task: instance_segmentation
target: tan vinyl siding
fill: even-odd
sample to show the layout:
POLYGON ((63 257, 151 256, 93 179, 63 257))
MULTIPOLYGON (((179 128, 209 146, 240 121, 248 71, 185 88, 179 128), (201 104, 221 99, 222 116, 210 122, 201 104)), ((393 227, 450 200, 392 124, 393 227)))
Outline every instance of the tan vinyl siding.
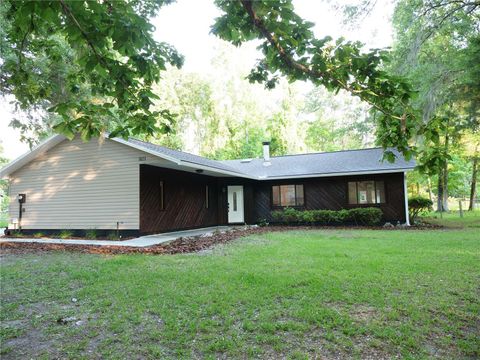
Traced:
POLYGON ((66 140, 12 174, 10 185, 10 218, 18 218, 18 202, 15 197, 21 192, 27 195, 22 221, 22 228, 29 229, 115 229, 117 221, 122 222, 120 229, 139 229, 139 157, 152 157, 146 153, 107 139, 100 143, 97 138, 85 144, 78 138, 71 141, 66 140))

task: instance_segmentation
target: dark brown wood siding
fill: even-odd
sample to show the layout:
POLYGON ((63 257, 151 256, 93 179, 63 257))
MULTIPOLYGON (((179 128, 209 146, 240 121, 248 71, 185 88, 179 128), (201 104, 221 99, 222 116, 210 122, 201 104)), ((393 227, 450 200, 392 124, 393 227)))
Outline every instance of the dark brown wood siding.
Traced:
MULTIPOLYGON (((245 185, 245 218, 247 223, 255 223, 263 219, 271 221, 271 211, 274 210, 271 203, 271 193, 272 185, 293 184, 304 184, 305 205, 298 208, 311 210, 318 209, 323 209, 338 210, 346 208, 363 207, 378 207, 382 209, 385 221, 398 221, 405 222, 405 211, 403 182, 404 180, 403 173, 354 176, 310 178, 290 180, 262 181, 252 181, 241 179, 224 180, 222 186, 230 184, 245 185), (385 184, 385 189, 386 203, 383 204, 353 205, 348 204, 348 181, 361 181, 363 180, 372 180, 379 181, 383 180, 385 184)), ((226 214, 226 208, 219 211, 226 214)))
POLYGON ((156 233, 181 229, 214 226, 219 223, 219 188, 217 184, 218 180, 213 177, 157 167, 146 165, 140 165, 140 232, 144 234, 156 233), (160 201, 160 180, 164 185, 164 210, 161 210, 160 201), (209 208, 205 208, 205 188, 208 184, 209 190, 209 208))
POLYGON ((207 226, 224 225, 228 223, 227 202, 227 185, 244 185, 244 195, 245 223, 252 224, 264 219, 271 221, 271 211, 275 209, 271 205, 271 192, 272 185, 290 184, 304 184, 305 205, 298 209, 326 209, 337 210, 345 208, 377 206, 382 209, 385 221, 405 221, 403 173, 337 177, 308 178, 291 180, 259 181, 237 178, 219 178, 145 165, 140 166, 140 231, 145 234, 207 226), (384 180, 386 201, 384 204, 348 205, 348 181, 384 180), (165 210, 160 210, 159 182, 164 181, 164 198, 165 210), (209 185, 210 195, 209 208, 205 209, 205 185, 209 185))

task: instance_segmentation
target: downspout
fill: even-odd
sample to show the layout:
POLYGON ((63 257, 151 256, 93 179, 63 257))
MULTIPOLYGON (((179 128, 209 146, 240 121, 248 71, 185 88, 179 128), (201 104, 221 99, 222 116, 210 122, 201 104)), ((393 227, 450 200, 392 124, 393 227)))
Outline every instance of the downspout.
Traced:
POLYGON ((404 193, 405 209, 406 223, 404 223, 408 226, 410 226, 409 216, 408 201, 407 182, 407 174, 408 173, 404 172, 404 193))

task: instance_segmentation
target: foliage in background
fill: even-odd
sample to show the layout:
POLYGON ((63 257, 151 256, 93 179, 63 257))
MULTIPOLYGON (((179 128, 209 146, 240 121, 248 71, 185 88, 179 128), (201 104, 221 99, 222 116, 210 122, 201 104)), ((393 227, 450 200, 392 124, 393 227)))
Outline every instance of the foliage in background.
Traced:
POLYGON ((169 106, 177 116, 171 133, 144 137, 144 139, 166 146, 218 159, 261 157, 262 153, 262 141, 269 140, 271 144, 271 152, 273 156, 315 151, 324 151, 361 148, 373 145, 375 129, 372 119, 367 116, 368 106, 344 92, 334 95, 324 89, 304 87, 281 80, 274 90, 267 90, 256 84, 250 84, 245 78, 248 73, 248 67, 237 60, 245 55, 245 48, 236 48, 219 40, 213 62, 216 72, 202 75, 172 68, 165 71, 161 82, 154 86, 154 92, 160 97, 154 104, 160 108, 169 106))
MULTIPOLYGON (((357 42, 353 43, 340 39, 334 41, 330 36, 319 40, 315 37, 312 30, 313 24, 304 20, 296 14, 290 0, 274 1, 253 1, 243 0, 239 1, 217 0, 217 4, 224 14, 215 21, 212 32, 221 38, 238 45, 255 38, 263 42, 260 46, 263 56, 249 75, 250 81, 264 83, 267 88, 273 88, 282 75, 291 81, 300 80, 310 81, 316 86, 323 86, 332 91, 344 90, 361 99, 371 105, 376 117, 378 142, 384 147, 395 146, 408 157, 412 154, 408 141, 412 137, 411 128, 415 116, 409 104, 412 94, 412 90, 408 83, 382 69, 383 62, 387 59, 387 53, 377 49, 367 51, 357 42)), ((394 154, 388 149, 385 154, 389 160, 394 160, 394 154)))
MULTIPOLYGON (((9 201, 8 196, 8 181, 0 179, 0 228, 1 228, 7 225, 8 221, 7 213, 9 201)), ((0 168, 7 164, 8 160, 3 155, 3 147, 0 141, 0 168)))
POLYGON ((156 1, 86 2, 61 0, 57 1, 6 1, 2 3, 1 22, 3 26, 0 71, 0 94, 15 96, 16 104, 24 110, 46 109, 59 117, 53 127, 57 131, 71 138, 78 132, 85 141, 110 129, 112 135, 151 134, 158 131, 167 133, 174 118, 168 109, 152 110, 153 98, 152 85, 160 80, 160 74, 168 64, 180 67, 184 59, 169 44, 156 42, 152 37, 153 27, 148 19, 162 6, 170 1, 156 1), (88 94, 82 97, 84 90, 88 94), (159 119, 163 119, 159 127, 159 119))
POLYGON ((415 130, 418 153, 419 170, 423 173, 436 178, 437 207, 448 211, 448 196, 450 190, 458 195, 467 176, 459 174, 458 162, 466 162, 458 158, 464 150, 466 144, 461 140, 467 136, 474 136, 479 132, 480 110, 480 29, 480 3, 436 0, 399 0, 396 6, 393 21, 396 36, 392 61, 390 65, 392 71, 408 78, 418 93, 413 104, 420 114, 415 130), (457 171, 453 172, 451 167, 457 167, 457 171), (456 185, 451 185, 452 180, 456 185))
POLYGON ((370 147, 375 143, 375 125, 373 117, 368 116, 368 106, 356 98, 343 91, 336 94, 327 91, 325 88, 317 87, 307 94, 306 102, 304 112, 313 115, 313 119, 308 122, 305 141, 310 151, 330 151, 354 149, 370 147))

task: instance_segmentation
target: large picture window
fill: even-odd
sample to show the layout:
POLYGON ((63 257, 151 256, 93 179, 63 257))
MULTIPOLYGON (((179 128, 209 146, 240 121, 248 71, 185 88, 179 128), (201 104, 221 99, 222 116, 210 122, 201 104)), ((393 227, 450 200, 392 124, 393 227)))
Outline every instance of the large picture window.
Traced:
POLYGON ((383 181, 359 181, 355 182, 348 182, 348 200, 349 204, 376 204, 385 203, 385 187, 383 181))
POLYGON ((272 205, 275 206, 287 207, 290 206, 304 206, 304 189, 303 185, 280 185, 278 186, 272 186, 272 205))

